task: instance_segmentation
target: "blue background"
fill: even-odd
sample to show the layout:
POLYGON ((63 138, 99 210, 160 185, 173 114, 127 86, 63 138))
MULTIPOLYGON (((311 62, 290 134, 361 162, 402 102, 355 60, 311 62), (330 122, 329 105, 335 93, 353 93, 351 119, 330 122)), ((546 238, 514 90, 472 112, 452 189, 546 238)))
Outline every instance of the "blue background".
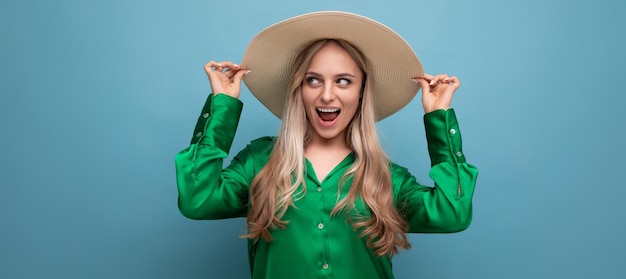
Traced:
MULTIPOLYGON (((363 14, 394 28, 413 46, 428 72, 457 74, 463 81, 453 103, 460 121, 467 158, 480 169, 472 227, 456 235, 410 235, 414 248, 394 257, 396 278, 623 278, 626 255, 625 118, 622 112, 626 100, 624 89, 626 6, 623 1, 486 1, 220 1, 28 1, 3 0, 0 4, 0 125, 0 278, 245 278, 249 276, 245 240, 237 238, 245 229, 244 220, 190 221, 178 214, 173 156, 188 145, 198 114, 211 88, 201 66, 210 59, 240 61, 250 39, 264 27, 283 19, 311 11, 333 9, 363 14)), ((421 107, 418 97, 402 111, 378 123, 384 144, 393 160, 409 168, 422 182, 430 183, 421 107)), ((244 88, 241 99, 246 104, 233 150, 240 150, 251 138, 275 134, 279 122, 244 88)))

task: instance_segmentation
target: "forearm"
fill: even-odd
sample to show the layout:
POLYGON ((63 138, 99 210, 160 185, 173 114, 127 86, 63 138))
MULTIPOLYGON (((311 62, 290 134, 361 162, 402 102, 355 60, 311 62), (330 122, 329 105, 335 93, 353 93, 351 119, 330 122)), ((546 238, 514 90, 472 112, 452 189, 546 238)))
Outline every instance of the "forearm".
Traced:
MULTIPOLYGON (((409 186, 404 199, 412 203, 407 213, 407 218, 412 232, 454 232, 463 230, 470 225, 472 217, 472 198, 476 182, 478 171, 473 165, 467 163, 462 148, 461 136, 454 110, 438 110, 424 115, 424 121, 432 167, 429 174, 435 185, 431 188, 429 187, 409 186)), ((417 182, 404 182, 409 185, 417 182)))
POLYGON ((209 96, 198 120, 190 146, 177 154, 175 161, 178 190, 179 194, 178 205, 181 212, 184 216, 194 219, 210 219, 230 217, 229 215, 237 212, 241 207, 240 199, 237 194, 238 190, 231 185, 230 180, 223 173, 223 160, 228 156, 232 142, 234 138, 242 106, 240 100, 220 94, 215 96, 209 96))

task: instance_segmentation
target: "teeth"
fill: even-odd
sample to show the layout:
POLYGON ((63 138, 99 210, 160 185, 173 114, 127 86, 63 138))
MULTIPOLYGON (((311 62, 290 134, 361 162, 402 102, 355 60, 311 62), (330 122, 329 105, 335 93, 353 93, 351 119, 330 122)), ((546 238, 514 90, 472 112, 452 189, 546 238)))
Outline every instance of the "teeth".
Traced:
POLYGON ((321 112, 328 113, 333 112, 337 112, 340 110, 336 108, 317 108, 318 111, 321 112))

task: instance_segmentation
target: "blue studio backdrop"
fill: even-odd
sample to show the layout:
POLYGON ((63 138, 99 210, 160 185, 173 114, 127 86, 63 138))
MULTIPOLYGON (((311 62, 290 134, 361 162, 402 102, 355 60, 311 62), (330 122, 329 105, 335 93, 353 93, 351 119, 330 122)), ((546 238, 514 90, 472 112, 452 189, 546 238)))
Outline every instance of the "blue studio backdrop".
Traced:
MULTIPOLYGON (((0 278, 249 278, 246 241, 237 237, 245 231, 245 220, 191 221, 178 214, 174 154, 188 146, 198 114, 211 88, 201 66, 210 59, 240 61, 251 38, 269 24, 303 13, 322 10, 341 10, 365 15, 392 27, 412 45, 429 73, 455 74, 463 81, 453 103, 460 121, 467 160, 479 168, 480 174, 474 200, 474 222, 468 230, 457 234, 410 234, 413 248, 394 257, 396 278, 623 278, 626 261, 626 184, 623 178, 625 163, 624 86, 626 1, 537 1, 456 0, 436 1, 328 1, 186 1, 146 0, 71 1, 3 0, 0 9, 0 278)), ((409 168, 419 180, 430 185, 429 165, 422 120, 423 114, 419 96, 402 111, 378 123, 383 143, 392 160, 409 168)), ((244 147, 251 139, 276 133, 279 122, 244 87, 241 99, 245 105, 232 153, 244 147)))

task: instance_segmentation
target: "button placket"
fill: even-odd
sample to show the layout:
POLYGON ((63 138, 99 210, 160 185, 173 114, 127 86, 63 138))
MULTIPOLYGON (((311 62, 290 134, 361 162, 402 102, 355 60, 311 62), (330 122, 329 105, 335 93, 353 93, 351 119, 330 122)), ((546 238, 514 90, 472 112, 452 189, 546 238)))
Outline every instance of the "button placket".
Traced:
MULTIPOLYGON (((453 147, 454 146, 453 141, 454 141, 452 137, 452 136, 456 135, 457 132, 456 129, 452 128, 449 129, 449 134, 451 135, 450 139, 451 147, 453 147)), ((463 155, 463 154, 460 150, 455 153, 455 155, 458 157, 462 157, 463 155)))

